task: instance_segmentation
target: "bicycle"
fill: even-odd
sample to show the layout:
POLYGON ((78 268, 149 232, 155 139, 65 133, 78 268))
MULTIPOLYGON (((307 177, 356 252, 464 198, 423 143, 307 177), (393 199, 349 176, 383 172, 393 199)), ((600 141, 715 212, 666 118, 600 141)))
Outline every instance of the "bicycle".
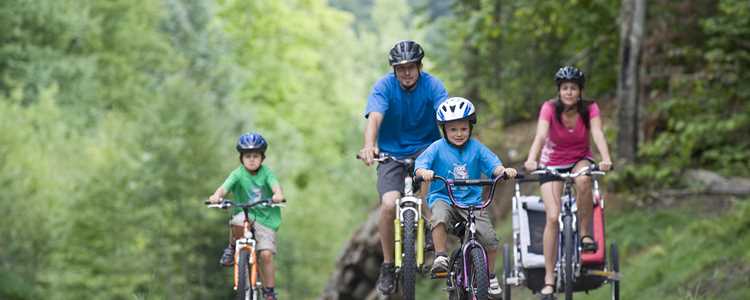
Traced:
MULTIPOLYGON (((401 197, 396 202, 396 217, 394 221, 394 262, 397 279, 401 281, 401 295, 406 300, 413 300, 415 296, 416 273, 420 272, 424 263, 425 223, 421 213, 422 207, 422 199, 418 198, 416 193, 419 189, 419 183, 415 182, 412 176, 414 169, 414 160, 410 158, 401 159, 385 153, 381 153, 373 160, 379 162, 393 161, 403 166, 406 170, 406 175, 404 179, 404 190, 401 197)), ((357 154, 358 159, 362 158, 357 154)))
MULTIPOLYGON (((618 300, 620 284, 618 251, 616 244, 612 243, 610 248, 609 267, 606 262, 606 256, 603 213, 604 203, 599 190, 598 178, 606 173, 599 170, 597 165, 593 164, 574 173, 561 173, 551 168, 542 168, 531 172, 532 175, 551 175, 563 178, 563 194, 561 198, 561 208, 558 220, 560 227, 558 235, 558 248, 555 269, 555 285, 562 288, 566 300, 573 300, 573 291, 586 291, 600 287, 605 282, 612 283, 612 299, 618 300), (577 207, 574 190, 574 179, 580 176, 592 176, 594 207, 592 211, 592 232, 597 244, 597 251, 583 253, 578 232, 577 207)), ((544 260, 541 249, 541 233, 545 222, 543 201, 537 196, 521 196, 519 183, 539 181, 537 179, 524 179, 516 182, 513 204, 513 212, 514 266, 510 260, 511 256, 508 244, 504 245, 503 253, 504 259, 504 300, 510 300, 510 285, 520 285, 525 283, 531 290, 539 292, 544 285, 544 260)))
POLYGON ((236 240, 235 242, 233 282, 233 288, 236 292, 236 300, 257 300, 262 299, 262 283, 258 277, 258 273, 256 249, 255 230, 253 224, 254 220, 250 221, 248 211, 253 207, 260 205, 277 206, 282 207, 283 205, 273 203, 270 199, 260 200, 243 204, 227 199, 223 199, 218 203, 214 203, 207 200, 203 203, 209 208, 217 208, 226 209, 232 207, 241 208, 244 214, 243 229, 243 237, 236 240))
POLYGON ((468 214, 466 219, 453 226, 450 232, 463 240, 460 247, 453 252, 449 260, 449 272, 444 274, 435 274, 435 278, 448 278, 447 283, 450 300, 462 300, 466 299, 479 300, 489 299, 489 290, 490 272, 486 251, 476 238, 476 218, 473 212, 482 210, 491 204, 497 183, 506 178, 505 175, 490 179, 448 179, 435 175, 434 179, 441 181, 445 184, 452 207, 467 210, 468 214), (487 200, 477 205, 462 205, 455 200, 453 194, 453 186, 487 186, 492 185, 487 200))

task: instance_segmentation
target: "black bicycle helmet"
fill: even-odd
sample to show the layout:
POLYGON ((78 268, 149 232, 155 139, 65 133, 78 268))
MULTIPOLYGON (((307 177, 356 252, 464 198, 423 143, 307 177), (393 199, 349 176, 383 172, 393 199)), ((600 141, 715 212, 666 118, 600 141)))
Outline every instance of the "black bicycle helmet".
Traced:
POLYGON ((256 133, 247 133, 240 136, 237 143, 236 147, 237 151, 241 153, 249 151, 257 150, 265 153, 268 145, 264 138, 260 134, 256 133))
POLYGON ((584 88, 585 80, 585 76, 583 72, 576 68, 572 66, 564 66, 558 70, 555 76, 555 80, 558 87, 559 88, 562 83, 567 81, 574 82, 582 89, 584 88))
POLYGON ((410 40, 398 41, 389 52, 389 62, 391 66, 395 66, 415 62, 419 64, 424 56, 424 52, 421 46, 417 43, 410 40))

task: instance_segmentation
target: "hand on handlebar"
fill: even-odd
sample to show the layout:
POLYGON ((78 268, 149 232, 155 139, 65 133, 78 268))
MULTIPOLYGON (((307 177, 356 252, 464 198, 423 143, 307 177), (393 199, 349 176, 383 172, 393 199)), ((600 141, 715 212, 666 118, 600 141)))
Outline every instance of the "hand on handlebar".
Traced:
POLYGON ((525 169, 529 172, 531 172, 538 169, 538 164, 536 161, 528 160, 524 163, 524 165, 525 169))
POLYGON ((415 173, 415 174, 417 177, 421 177, 424 181, 428 182, 432 181, 432 180, 434 176, 434 172, 433 170, 425 169, 418 169, 415 173))
POLYGON ((609 171, 612 167, 612 162, 608 160, 602 160, 598 165, 599 169, 602 171, 609 171))
POLYGON ((219 196, 215 194, 213 194, 208 198, 208 202, 212 204, 217 204, 221 202, 222 200, 223 199, 219 196))
POLYGON ((360 150, 358 156, 357 154, 357 158, 363 161, 366 166, 371 166, 374 162, 374 158, 378 156, 379 152, 379 149, 375 146, 368 146, 366 145, 360 150))
POLYGON ((518 173, 516 169, 514 168, 505 168, 503 172, 507 177, 508 178, 515 178, 518 173))
POLYGON ((273 194, 272 199, 271 197, 272 203, 276 204, 285 202, 285 199, 283 195, 277 194, 273 194))

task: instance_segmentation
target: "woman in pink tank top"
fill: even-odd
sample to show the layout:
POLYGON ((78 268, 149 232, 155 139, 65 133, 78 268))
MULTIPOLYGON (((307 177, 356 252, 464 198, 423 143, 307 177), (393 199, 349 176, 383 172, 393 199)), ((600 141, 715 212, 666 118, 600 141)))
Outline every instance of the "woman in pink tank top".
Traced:
MULTIPOLYGON (((598 166, 606 172, 612 165, 606 141, 603 132, 599 109, 596 103, 581 99, 586 76, 575 67, 567 66, 558 70, 555 77, 558 89, 557 98, 544 102, 540 110, 536 134, 524 167, 530 172, 540 166, 556 168, 561 172, 577 171, 588 166, 594 162, 590 147, 589 138, 593 140, 602 159, 598 166)), ((561 195, 563 186, 559 178, 543 177, 541 181, 541 193, 547 217, 543 238, 543 249, 545 261, 545 286, 541 291, 542 299, 551 299, 554 291, 554 266, 556 258, 557 238, 559 227, 557 219, 561 208, 561 195)), ((575 186, 581 234, 583 251, 596 251, 596 244, 589 232, 589 227, 593 205, 591 178, 587 176, 582 176, 575 179, 575 186)))

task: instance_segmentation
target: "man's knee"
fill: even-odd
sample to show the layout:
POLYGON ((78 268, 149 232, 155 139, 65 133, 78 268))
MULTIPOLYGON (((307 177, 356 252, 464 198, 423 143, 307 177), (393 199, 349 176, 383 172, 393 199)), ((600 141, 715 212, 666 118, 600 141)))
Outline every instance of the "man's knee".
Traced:
POLYGON ((387 192, 382 196, 380 208, 381 208, 381 211, 385 210, 390 212, 390 211, 394 211, 396 203, 400 195, 400 193, 395 191, 390 191, 392 192, 387 192))

